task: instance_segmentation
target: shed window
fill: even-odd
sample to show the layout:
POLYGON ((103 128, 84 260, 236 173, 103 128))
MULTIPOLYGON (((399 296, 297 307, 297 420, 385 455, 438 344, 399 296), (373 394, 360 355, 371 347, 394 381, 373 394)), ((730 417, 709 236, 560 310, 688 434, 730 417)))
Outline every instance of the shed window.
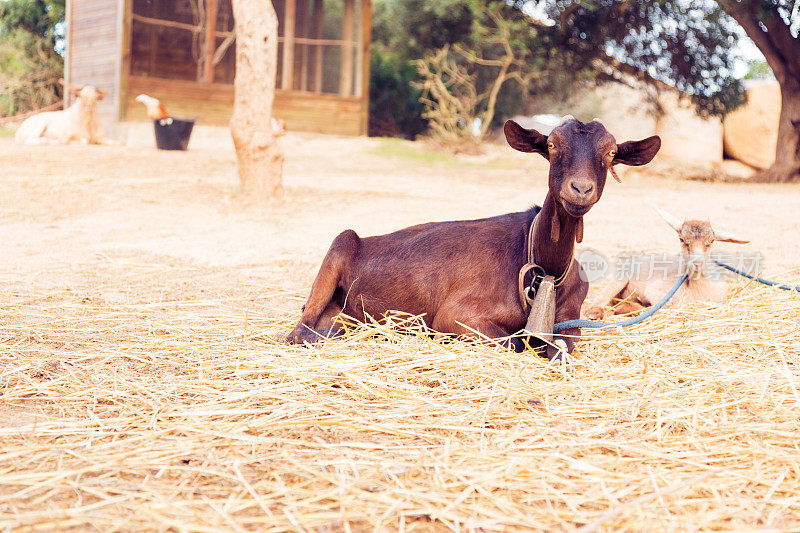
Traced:
MULTIPOLYGON (((179 0, 173 3, 155 0, 133 0, 130 71, 133 76, 186 80, 210 83, 232 84, 235 72, 235 30, 230 0, 179 0), (213 47, 208 47, 206 42, 210 23, 215 25, 213 47)), ((361 3, 354 0, 275 0, 273 4, 279 20, 278 57, 276 87, 281 90, 339 94, 345 96, 361 96, 363 55, 361 3)))

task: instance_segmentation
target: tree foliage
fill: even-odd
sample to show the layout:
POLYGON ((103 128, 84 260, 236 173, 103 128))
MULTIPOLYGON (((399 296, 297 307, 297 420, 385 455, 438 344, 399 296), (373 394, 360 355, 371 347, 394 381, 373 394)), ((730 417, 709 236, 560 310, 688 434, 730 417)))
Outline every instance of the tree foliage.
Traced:
MULTIPOLYGON (((410 82, 422 82, 413 69, 413 62, 428 56, 432 57, 444 48, 467 50, 483 59, 494 60, 506 54, 502 44, 492 37, 498 26, 486 13, 487 8, 496 14, 510 29, 510 43, 517 57, 524 58, 524 71, 548 73, 546 82, 534 80, 529 86, 541 90, 564 92, 576 79, 575 71, 581 69, 585 62, 579 60, 580 66, 574 60, 576 56, 558 54, 551 32, 542 32, 523 11, 503 1, 489 0, 377 0, 374 4, 372 61, 371 88, 370 121, 372 133, 395 134, 411 137, 422 132, 427 123, 421 115, 425 110, 419 103, 420 91, 403 88, 410 82), (404 113, 414 113, 413 120, 400 120, 404 113), (562 75, 565 70, 571 71, 569 76, 562 75)), ((518 83, 504 83, 496 98, 493 125, 523 110, 529 92, 518 83)), ((499 67, 470 69, 473 77, 477 94, 490 90, 496 81, 499 67)), ((456 59, 463 68, 467 59, 462 57, 456 59)))
POLYGON ((371 63, 370 96, 370 135, 388 135, 412 138, 426 130, 427 122, 423 117, 424 107, 420 101, 421 91, 411 85, 418 77, 413 61, 441 47, 466 40, 472 31, 473 7, 469 0, 376 0, 373 6, 373 41, 371 63))
POLYGON ((59 52, 63 47, 63 24, 65 12, 65 0, 7 0, 0 3, 0 114, 11 115, 43 107, 58 101, 62 96, 62 89, 58 82, 63 75, 63 59, 59 52))
MULTIPOLYGON (((484 6, 491 6, 514 28, 512 46, 525 52, 526 70, 539 73, 524 90, 518 84, 506 84, 498 96, 494 126, 510 115, 521 111, 529 95, 565 95, 578 86, 634 77, 657 86, 665 83, 687 94, 701 115, 722 115, 744 102, 743 85, 731 75, 738 57, 736 48, 739 37, 735 23, 718 4, 704 0, 646 0, 642 2, 623 0, 519 0, 512 2, 485 0, 377 0, 376 5, 373 64, 379 66, 381 88, 393 77, 388 67, 397 67, 393 85, 398 88, 409 81, 407 63, 433 54, 447 44, 477 51, 485 57, 497 57, 497 46, 487 38, 493 28, 480 13, 484 6), (524 14, 532 5, 551 20, 542 22, 524 14)), ((417 96, 413 90, 394 93, 396 106, 386 106, 386 97, 374 99, 370 118, 383 123, 382 116, 399 116, 402 111, 416 112, 420 108, 407 100, 417 96)), ((478 94, 493 83, 494 71, 483 68, 475 73, 478 94)), ((418 128, 420 121, 411 121, 418 128)))
POLYGON ((423 90, 421 98, 426 110, 422 117, 428 119, 432 135, 452 147, 457 148, 465 142, 471 144, 485 137, 494 121, 501 91, 508 85, 516 84, 521 91, 523 101, 530 81, 540 74, 529 57, 530 53, 526 40, 530 33, 530 26, 516 17, 504 18, 502 3, 494 3, 479 10, 473 22, 473 35, 468 47, 461 44, 447 45, 414 62, 422 80, 413 85, 423 90))
POLYGON ((735 24, 718 4, 704 0, 648 0, 637 2, 622 0, 533 0, 552 20, 553 44, 564 53, 575 55, 595 65, 603 78, 627 74, 652 83, 664 82, 689 96, 701 115, 722 115, 745 102, 743 85, 733 76, 734 63, 739 59, 737 47, 739 37, 735 24))

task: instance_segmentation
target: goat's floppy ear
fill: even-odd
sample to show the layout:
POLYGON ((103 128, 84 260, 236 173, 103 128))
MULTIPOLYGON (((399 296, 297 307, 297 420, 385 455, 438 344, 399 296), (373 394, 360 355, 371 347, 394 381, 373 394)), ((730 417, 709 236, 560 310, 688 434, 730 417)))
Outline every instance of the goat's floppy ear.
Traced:
POLYGON ((107 91, 103 91, 98 89, 97 92, 97 96, 98 94, 97 100, 102 100, 106 97, 108 93, 107 91))
POLYGON ((745 244, 751 241, 742 239, 731 233, 723 231, 714 230, 715 241, 735 243, 738 244, 745 244))
POLYGON ((504 131, 508 144, 513 148, 522 152, 533 152, 538 153, 549 159, 547 147, 547 136, 544 135, 533 129, 525 129, 513 120, 507 120, 504 126, 504 131))
POLYGON ((655 135, 639 141, 630 141, 624 142, 618 145, 612 164, 623 164, 633 166, 638 166, 647 164, 655 157, 661 146, 661 140, 659 136, 655 135))

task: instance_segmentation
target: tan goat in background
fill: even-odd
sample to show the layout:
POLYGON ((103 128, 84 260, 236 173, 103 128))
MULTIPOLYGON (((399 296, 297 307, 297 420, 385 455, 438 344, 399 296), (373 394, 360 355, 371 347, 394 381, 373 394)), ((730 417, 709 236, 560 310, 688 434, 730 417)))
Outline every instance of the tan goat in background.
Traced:
POLYGON ((606 308, 612 305, 614 300, 621 300, 613 309, 614 314, 626 314, 641 310, 659 301, 675 284, 683 274, 688 274, 688 279, 666 306, 682 305, 697 301, 720 302, 725 300, 727 293, 725 277, 717 269, 712 273, 709 267, 709 251, 714 241, 728 242, 742 244, 750 242, 726 232, 714 230, 708 220, 681 220, 654 206, 657 211, 678 234, 682 249, 682 254, 679 260, 663 260, 662 264, 655 265, 656 257, 651 256, 642 256, 637 268, 631 269, 630 275, 619 279, 613 279, 586 308, 585 316, 594 320, 601 320, 606 312, 606 308))

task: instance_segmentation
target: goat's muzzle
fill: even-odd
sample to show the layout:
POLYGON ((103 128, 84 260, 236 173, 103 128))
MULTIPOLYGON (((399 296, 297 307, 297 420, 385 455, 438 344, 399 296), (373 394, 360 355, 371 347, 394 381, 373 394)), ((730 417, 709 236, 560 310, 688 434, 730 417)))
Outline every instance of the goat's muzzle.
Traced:
POLYGON ((598 191, 595 180, 585 177, 577 176, 565 180, 561 187, 560 196, 561 202, 566 211, 571 215, 576 217, 583 216, 596 203, 599 198, 598 191))
POLYGON ((685 257, 686 263, 686 273, 693 279, 703 276, 705 271, 706 256, 702 253, 690 253, 685 257))

